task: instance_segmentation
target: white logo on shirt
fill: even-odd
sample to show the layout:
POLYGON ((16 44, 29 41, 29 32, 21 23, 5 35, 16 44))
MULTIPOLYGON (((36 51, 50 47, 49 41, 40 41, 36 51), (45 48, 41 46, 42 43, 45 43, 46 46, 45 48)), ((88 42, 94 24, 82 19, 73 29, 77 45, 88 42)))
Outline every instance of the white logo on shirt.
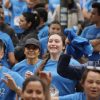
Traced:
POLYGON ((0 96, 3 96, 5 93, 5 89, 4 88, 0 88, 0 96))

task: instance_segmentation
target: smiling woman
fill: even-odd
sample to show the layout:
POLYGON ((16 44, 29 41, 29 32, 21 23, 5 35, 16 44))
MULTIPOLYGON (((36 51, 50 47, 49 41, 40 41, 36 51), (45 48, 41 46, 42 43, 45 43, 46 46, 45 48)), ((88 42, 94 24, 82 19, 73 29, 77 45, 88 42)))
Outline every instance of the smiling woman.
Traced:
MULTIPOLYGON (((61 55, 62 55, 65 48, 65 38, 61 32, 59 32, 55 31, 55 33, 53 32, 49 34, 47 46, 48 52, 45 57, 42 63, 38 68, 40 68, 39 71, 42 70, 47 73, 50 72, 52 77, 51 86, 55 87, 52 89, 51 87, 51 90, 58 90, 57 95, 59 92, 59 96, 64 97, 66 95, 71 94, 69 93, 74 93, 75 91, 75 89, 76 81, 64 78, 59 75, 58 76, 57 69, 57 64, 59 63, 58 60, 60 56, 61 55)), ((72 61, 71 61, 72 63, 74 62, 72 61)), ((76 63, 75 60, 74 63, 76 63)), ((52 91, 51 94, 52 96, 52 91)), ((65 100, 67 99, 62 99, 65 100)))
POLYGON ((29 38, 31 39, 27 39, 24 46, 24 53, 26 57, 27 58, 23 60, 16 64, 12 69, 13 70, 17 72, 24 78, 25 78, 25 73, 28 71, 30 71, 34 73, 40 64, 41 64, 42 60, 38 58, 40 57, 38 57, 40 53, 40 44, 38 40, 33 38, 29 38))

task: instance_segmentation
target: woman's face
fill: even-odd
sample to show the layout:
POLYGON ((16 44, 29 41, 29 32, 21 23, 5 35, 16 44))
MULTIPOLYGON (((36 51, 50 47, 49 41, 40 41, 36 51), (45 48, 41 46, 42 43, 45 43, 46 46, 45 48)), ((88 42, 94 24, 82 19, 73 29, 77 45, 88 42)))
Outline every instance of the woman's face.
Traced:
MULTIPOLYGON (((100 99, 100 74, 96 72, 90 71, 90 73, 89 71, 86 79, 83 85, 84 90, 87 96, 92 98, 98 98, 99 97, 100 99)), ((94 100, 95 100, 96 99, 94 99, 94 100)))
POLYGON ((32 81, 27 84, 26 88, 22 94, 22 96, 23 100, 45 100, 45 97, 42 85, 41 84, 39 81, 32 81))
POLYGON ((20 17, 19 26, 23 29, 27 29, 28 25, 28 24, 24 16, 22 14, 20 17))
POLYGON ((61 26, 58 24, 52 24, 49 29, 49 33, 61 33, 61 26))
POLYGON ((57 54, 61 53, 64 47, 63 44, 62 40, 60 36, 56 34, 53 35, 52 34, 49 38, 48 43, 48 49, 51 55, 52 54, 57 54))
POLYGON ((39 48, 37 46, 30 44, 31 45, 27 45, 25 48, 24 53, 26 56, 26 58, 30 59, 34 59, 38 58, 38 57, 40 53, 39 48))

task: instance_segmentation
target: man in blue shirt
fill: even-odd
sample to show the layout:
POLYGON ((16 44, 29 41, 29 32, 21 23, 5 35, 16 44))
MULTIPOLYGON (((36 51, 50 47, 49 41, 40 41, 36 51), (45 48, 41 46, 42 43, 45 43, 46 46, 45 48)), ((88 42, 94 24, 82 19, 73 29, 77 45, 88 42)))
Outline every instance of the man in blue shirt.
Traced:
POLYGON ((89 60, 92 61, 96 61, 100 59, 100 3, 97 2, 92 4, 91 19, 90 18, 91 21, 94 25, 89 26, 84 29, 81 35, 83 37, 88 39, 92 45, 94 49, 94 51, 92 55, 92 56, 89 57, 89 60))

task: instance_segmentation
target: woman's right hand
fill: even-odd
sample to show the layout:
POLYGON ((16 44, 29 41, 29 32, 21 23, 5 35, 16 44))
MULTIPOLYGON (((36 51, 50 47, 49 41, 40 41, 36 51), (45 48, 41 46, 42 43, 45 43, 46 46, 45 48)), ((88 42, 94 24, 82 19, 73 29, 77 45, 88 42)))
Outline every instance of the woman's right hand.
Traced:
POLYGON ((25 78, 28 78, 34 75, 31 71, 27 71, 25 74, 25 78))

